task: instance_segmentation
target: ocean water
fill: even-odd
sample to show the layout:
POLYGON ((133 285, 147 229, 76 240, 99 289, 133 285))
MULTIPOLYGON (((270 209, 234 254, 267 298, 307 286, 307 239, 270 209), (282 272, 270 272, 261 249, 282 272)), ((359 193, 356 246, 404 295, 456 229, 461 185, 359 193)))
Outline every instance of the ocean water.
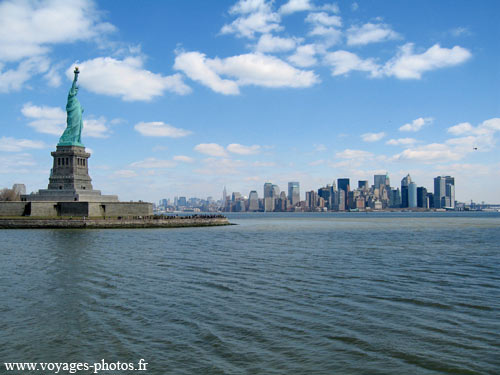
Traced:
MULTIPOLYGON (((499 374, 500 367, 500 213, 390 213, 370 214, 229 214, 234 226, 206 228, 95 230, 0 230, 0 374, 7 373, 2 362, 138 362, 142 357, 148 363, 146 372, 132 372, 145 375, 168 374, 499 374)), ((109 373, 130 374, 126 370, 109 373)))

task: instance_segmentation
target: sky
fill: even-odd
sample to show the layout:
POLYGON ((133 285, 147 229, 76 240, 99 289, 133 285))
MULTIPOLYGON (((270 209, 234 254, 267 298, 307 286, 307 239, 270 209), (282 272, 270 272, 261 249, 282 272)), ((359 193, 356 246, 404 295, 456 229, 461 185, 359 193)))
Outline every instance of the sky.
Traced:
POLYGON ((91 154, 89 170, 93 186, 104 194, 118 194, 120 199, 152 201, 180 196, 221 199, 223 188, 246 195, 256 189, 261 197, 264 183, 270 181, 286 191, 288 181, 300 181, 301 195, 347 176, 355 188, 359 179, 373 181, 373 174, 389 173, 392 186, 400 186, 400 180, 409 173, 415 183, 433 192, 433 178, 439 175, 455 176, 456 200, 500 203, 500 22, 500 2, 439 0, 336 1, 307 0, 173 1, 7 0, 0 3, 0 187, 10 187, 15 183, 25 183, 28 193, 46 188, 54 149, 66 125, 65 107, 75 65, 80 68, 78 98, 85 111, 82 142, 91 154))

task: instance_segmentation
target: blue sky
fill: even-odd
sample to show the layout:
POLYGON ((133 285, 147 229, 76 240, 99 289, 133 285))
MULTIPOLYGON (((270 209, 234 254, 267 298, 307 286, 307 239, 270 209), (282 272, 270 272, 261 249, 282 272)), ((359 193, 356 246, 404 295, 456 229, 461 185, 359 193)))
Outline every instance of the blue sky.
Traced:
POLYGON ((0 1, 0 179, 2 188, 25 182, 28 192, 46 188, 52 159, 50 155, 65 127, 65 106, 75 64, 81 68, 79 99, 85 110, 82 141, 92 154, 89 164, 94 187, 125 200, 154 200, 179 195, 220 198, 223 187, 246 195, 255 188, 261 196, 263 183, 269 180, 285 190, 288 181, 300 181, 302 194, 347 176, 356 187, 358 179, 373 181, 373 174, 389 172, 393 187, 409 172, 416 184, 433 190, 432 178, 443 174, 455 176, 457 200, 500 202, 500 154, 497 143, 500 136, 500 3, 496 1, 351 1, 328 2, 317 0, 175 1, 0 1))

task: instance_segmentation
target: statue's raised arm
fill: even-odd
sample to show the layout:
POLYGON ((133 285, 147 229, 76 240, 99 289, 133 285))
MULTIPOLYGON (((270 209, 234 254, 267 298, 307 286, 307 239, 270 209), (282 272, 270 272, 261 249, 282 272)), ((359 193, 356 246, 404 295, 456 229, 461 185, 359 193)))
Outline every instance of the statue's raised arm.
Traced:
POLYGON ((74 73, 74 77, 71 89, 70 90, 70 94, 76 95, 78 91, 78 87, 76 83, 77 83, 79 72, 80 74, 78 67, 75 67, 74 73))
POLYGON ((81 141, 81 134, 83 126, 82 115, 83 110, 76 96, 78 92, 77 80, 78 80, 79 71, 78 67, 75 67, 73 83, 69 92, 66 108, 67 114, 67 126, 59 141, 58 146, 77 146, 84 147, 81 141))

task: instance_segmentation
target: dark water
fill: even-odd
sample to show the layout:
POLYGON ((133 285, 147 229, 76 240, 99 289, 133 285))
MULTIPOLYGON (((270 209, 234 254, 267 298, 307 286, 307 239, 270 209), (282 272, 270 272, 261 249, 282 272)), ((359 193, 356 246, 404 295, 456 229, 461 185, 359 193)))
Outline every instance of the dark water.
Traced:
POLYGON ((2 362, 117 362, 136 362, 142 357, 149 363, 146 375, 159 374, 495 374, 500 372, 500 214, 408 214, 351 214, 233 215, 230 220, 241 225, 227 227, 137 230, 0 230, 0 374, 6 373, 2 362))

